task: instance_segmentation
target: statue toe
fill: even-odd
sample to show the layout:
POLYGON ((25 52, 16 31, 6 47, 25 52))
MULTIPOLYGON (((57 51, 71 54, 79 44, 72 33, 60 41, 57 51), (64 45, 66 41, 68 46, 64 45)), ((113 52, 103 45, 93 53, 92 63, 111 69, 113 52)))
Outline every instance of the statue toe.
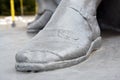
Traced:
POLYGON ((33 51, 25 52, 22 54, 17 54, 16 57, 16 62, 21 63, 47 63, 51 62, 60 61, 62 58, 60 56, 53 52, 45 50, 41 50, 43 51, 33 51))

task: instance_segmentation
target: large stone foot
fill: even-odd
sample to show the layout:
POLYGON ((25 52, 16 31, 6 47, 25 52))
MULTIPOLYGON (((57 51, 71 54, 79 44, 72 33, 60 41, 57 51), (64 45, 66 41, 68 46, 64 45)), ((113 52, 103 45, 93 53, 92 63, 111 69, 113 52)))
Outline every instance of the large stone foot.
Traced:
POLYGON ((95 50, 99 48, 101 44, 100 30, 99 29, 96 19, 95 14, 96 16, 96 10, 99 0, 62 0, 62 1, 58 7, 54 14, 44 29, 37 34, 23 49, 16 54, 16 70, 21 71, 43 71, 57 69, 59 68, 63 68, 75 65, 85 60, 89 57, 93 50, 95 50))
POLYGON ((33 21, 29 23, 28 22, 27 32, 39 32, 39 30, 43 29, 51 17, 55 10, 58 4, 56 4, 58 3, 53 1, 55 0, 37 0, 38 6, 38 13, 34 21, 33 21))

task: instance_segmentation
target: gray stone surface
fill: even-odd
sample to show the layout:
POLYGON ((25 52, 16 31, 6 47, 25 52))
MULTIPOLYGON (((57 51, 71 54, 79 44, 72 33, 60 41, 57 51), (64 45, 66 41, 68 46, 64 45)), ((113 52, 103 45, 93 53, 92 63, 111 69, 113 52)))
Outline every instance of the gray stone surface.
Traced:
POLYGON ((21 26, 13 29, 9 28, 9 26, 1 26, 0 24, 0 80, 119 80, 120 78, 120 33, 112 32, 110 31, 106 31, 102 32, 103 42, 102 47, 97 51, 92 54, 89 58, 89 59, 82 63, 72 67, 61 69, 53 71, 44 72, 34 73, 27 73, 17 72, 15 69, 14 62, 15 64, 15 53, 31 39, 34 35, 32 34, 28 34, 26 33, 26 29, 25 27, 21 25, 21 26))

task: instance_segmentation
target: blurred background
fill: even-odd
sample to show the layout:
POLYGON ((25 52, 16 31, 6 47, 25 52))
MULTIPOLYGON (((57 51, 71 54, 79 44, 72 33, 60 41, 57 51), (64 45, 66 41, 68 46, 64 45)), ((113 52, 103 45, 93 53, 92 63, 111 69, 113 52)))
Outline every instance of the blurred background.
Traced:
MULTIPOLYGON (((19 16, 20 15, 34 15, 36 12, 36 7, 35 9, 36 1, 37 0, 14 0, 15 14, 15 15, 19 16)), ((10 16, 11 14, 11 10, 10 12, 11 8, 10 10, 11 5, 10 2, 12 0, 0 0, 0 16, 10 16)))
POLYGON ((34 18, 34 17, 37 12, 38 7, 37 6, 36 0, 0 0, 0 28, 11 27, 9 26, 16 27, 20 27, 18 26, 22 27, 26 27, 28 22, 31 22, 34 18), (23 25, 20 25, 21 24, 23 25))

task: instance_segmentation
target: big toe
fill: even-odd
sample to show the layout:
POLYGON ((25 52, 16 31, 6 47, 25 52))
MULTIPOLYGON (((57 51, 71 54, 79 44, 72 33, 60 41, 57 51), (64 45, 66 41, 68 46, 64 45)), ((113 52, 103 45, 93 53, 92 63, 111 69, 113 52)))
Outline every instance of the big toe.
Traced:
POLYGON ((28 55, 24 54, 26 53, 22 54, 18 53, 16 55, 16 62, 21 62, 19 63, 24 62, 26 62, 28 59, 28 55))

